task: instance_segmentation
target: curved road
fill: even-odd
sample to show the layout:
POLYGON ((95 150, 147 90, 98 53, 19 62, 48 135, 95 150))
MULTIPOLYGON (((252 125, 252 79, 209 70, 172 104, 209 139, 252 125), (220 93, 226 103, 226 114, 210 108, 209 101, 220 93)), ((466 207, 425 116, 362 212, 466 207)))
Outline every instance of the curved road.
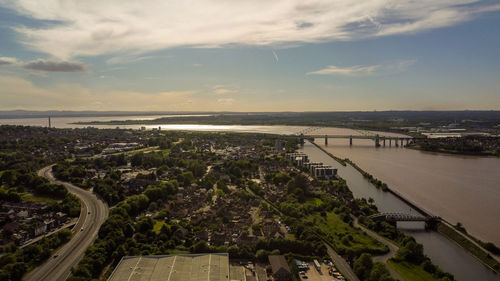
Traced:
POLYGON ((387 262, 391 258, 395 257, 396 253, 400 248, 395 243, 384 237, 365 227, 359 223, 357 218, 353 216, 353 221, 354 221, 353 225, 361 229, 370 236, 381 243, 387 246, 389 250, 389 252, 383 255, 377 256, 373 256, 373 260, 384 263, 389 271, 392 277, 398 280, 406 280, 400 276, 387 262))
POLYGON ((75 186, 69 183, 56 180, 52 173, 52 164, 40 170, 37 175, 44 177, 54 184, 61 184, 80 199, 82 203, 81 213, 78 221, 73 230, 74 234, 71 240, 55 253, 59 256, 49 258, 45 263, 35 269, 24 277, 23 280, 42 281, 59 281, 66 280, 70 274, 71 268, 77 264, 83 256, 86 249, 90 246, 97 236, 100 227, 107 217, 109 210, 107 204, 100 200, 91 192, 75 186))

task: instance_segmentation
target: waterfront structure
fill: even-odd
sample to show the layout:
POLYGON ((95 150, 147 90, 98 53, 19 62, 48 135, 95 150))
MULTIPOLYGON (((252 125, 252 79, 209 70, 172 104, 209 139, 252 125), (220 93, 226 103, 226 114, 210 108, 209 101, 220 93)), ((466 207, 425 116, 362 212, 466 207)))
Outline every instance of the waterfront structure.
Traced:
POLYGON ((326 179, 333 179, 336 177, 337 173, 337 169, 335 169, 330 166, 322 166, 318 167, 314 167, 313 170, 313 176, 317 178, 326 179))
POLYGON ((308 154, 300 153, 288 153, 284 156, 288 159, 293 162, 294 165, 305 168, 315 177, 321 179, 335 179, 337 175, 337 170, 332 167, 327 165, 323 165, 323 163, 319 162, 309 162, 308 154))
POLYGON ((188 280, 193 281, 229 281, 229 257, 228 253, 212 253, 210 254, 196 254, 174 255, 131 256, 127 256, 123 257, 111 275, 108 281, 134 280, 167 281, 188 280))

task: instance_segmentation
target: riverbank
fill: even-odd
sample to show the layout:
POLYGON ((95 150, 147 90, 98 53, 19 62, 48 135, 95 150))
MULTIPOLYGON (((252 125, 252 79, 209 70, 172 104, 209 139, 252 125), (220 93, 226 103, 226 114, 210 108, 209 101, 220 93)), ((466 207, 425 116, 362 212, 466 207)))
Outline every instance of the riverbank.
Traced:
POLYGON ((345 158, 344 161, 345 162, 349 164, 363 175, 363 177, 367 179, 377 188, 382 190, 383 191, 389 191, 388 185, 385 183, 379 180, 369 173, 360 168, 358 165, 348 158, 345 158))
POLYGON ((313 141, 309 142, 326 154, 339 163, 343 166, 346 166, 346 162, 342 159, 330 153, 324 149, 320 146, 318 145, 313 141))
POLYGON ((441 234, 454 242, 466 250, 482 262, 486 266, 500 275, 500 263, 493 257, 483 249, 465 237, 455 229, 449 226, 445 223, 440 223, 437 228, 437 231, 441 234))
POLYGON ((489 152, 467 152, 455 150, 439 149, 426 149, 419 146, 409 146, 406 148, 422 151, 428 152, 439 153, 455 155, 477 156, 490 157, 500 157, 500 154, 496 154, 496 153, 491 151, 489 152))
MULTIPOLYGON (((471 255, 477 259, 485 266, 491 269, 497 274, 499 274, 498 270, 494 270, 496 260, 490 255, 488 259, 488 252, 462 236, 457 230, 453 228, 449 228, 446 234, 440 231, 438 231, 439 234, 445 237, 467 251, 471 255)), ((362 169, 352 161, 347 158, 343 160, 340 158, 326 151, 321 147, 313 142, 311 142, 314 146, 318 148, 323 152, 336 161, 340 163, 338 159, 342 160, 345 163, 347 163, 363 175, 364 178, 368 180, 373 184, 373 180, 369 179, 376 179, 368 173, 362 169), (370 175, 370 177, 365 175, 370 175)), ((413 203, 397 192, 387 187, 386 191, 390 193, 420 213, 425 216, 432 216, 429 212, 420 207, 413 203)), ((474 238, 470 239, 478 240, 474 238)))

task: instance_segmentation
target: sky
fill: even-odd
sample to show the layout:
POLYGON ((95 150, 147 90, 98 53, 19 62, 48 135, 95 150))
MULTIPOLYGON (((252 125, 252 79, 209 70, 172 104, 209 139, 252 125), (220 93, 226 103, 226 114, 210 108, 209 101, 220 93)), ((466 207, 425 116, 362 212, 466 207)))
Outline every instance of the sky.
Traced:
POLYGON ((255 0, 144 0, 140 1, 116 0, 0 0, 0 110, 90 110, 185 111, 313 111, 390 110, 500 110, 500 2, 469 0, 277 0, 273 1, 255 0))

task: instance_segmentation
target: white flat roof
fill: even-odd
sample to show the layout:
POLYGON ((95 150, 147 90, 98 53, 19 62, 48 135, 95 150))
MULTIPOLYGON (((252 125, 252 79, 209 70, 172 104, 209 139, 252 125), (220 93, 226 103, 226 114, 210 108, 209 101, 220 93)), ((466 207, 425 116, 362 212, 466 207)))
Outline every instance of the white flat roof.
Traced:
POLYGON ((229 258, 227 253, 215 253, 211 254, 170 255, 152 256, 124 256, 107 281, 176 281, 180 280, 193 281, 229 281, 229 258))

